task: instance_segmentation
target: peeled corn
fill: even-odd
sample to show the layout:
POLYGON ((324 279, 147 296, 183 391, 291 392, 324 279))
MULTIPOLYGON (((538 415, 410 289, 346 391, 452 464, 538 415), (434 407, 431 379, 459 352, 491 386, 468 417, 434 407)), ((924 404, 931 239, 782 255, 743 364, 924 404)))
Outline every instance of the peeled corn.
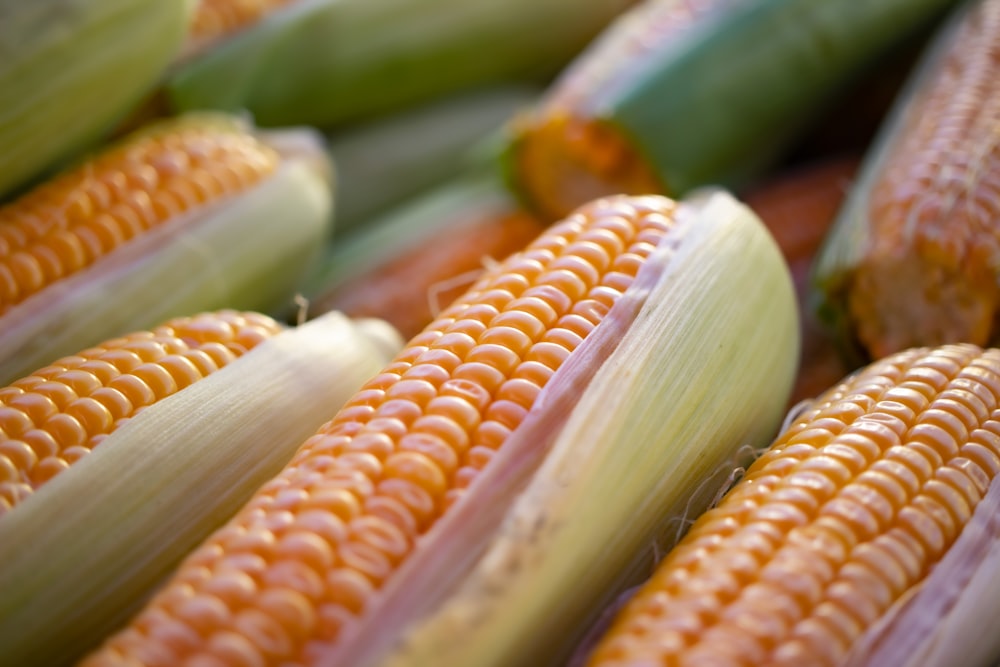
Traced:
POLYGON ((396 333, 377 321, 350 321, 335 312, 288 331, 262 314, 225 312, 174 320, 149 332, 132 334, 60 360, 0 391, 0 425, 4 499, 13 488, 17 504, 0 517, 0 666, 61 665, 74 660, 122 622, 189 550, 234 513, 257 487, 279 471, 304 437, 321 425, 330 407, 340 405, 402 345, 396 333), (38 488, 18 496, 24 480, 38 488))
MULTIPOLYGON (((787 396, 797 352, 792 287, 776 247, 749 212, 720 194, 706 202, 677 205, 661 197, 600 199, 547 231, 526 249, 485 274, 299 449, 289 466, 262 488, 236 516, 187 557, 181 568, 127 627, 107 640, 83 665, 176 664, 189 660, 359 665, 390 649, 405 628, 431 610, 473 565, 523 484, 551 494, 571 479, 574 498, 586 489, 607 508, 607 490, 599 480, 621 474, 643 456, 633 492, 678 504, 693 478, 734 454, 740 445, 770 437, 787 396), (696 367, 706 380, 695 389, 686 381, 661 384, 665 378, 685 377, 696 367), (558 469, 534 479, 542 461, 558 469), (746 370, 750 383, 735 379, 746 370)), ((623 496, 615 512, 560 514, 553 531, 594 526, 579 565, 591 570, 597 545, 623 538, 623 561, 656 530, 636 516, 630 533, 616 535, 633 504, 623 496)), ((611 586, 619 570, 607 566, 588 587, 572 587, 580 613, 611 586)), ((464 649, 479 650, 477 657, 451 663, 484 665, 505 658, 494 642, 471 641, 464 649)), ((537 637, 521 636, 504 650, 538 650, 537 637)), ((531 622, 536 610, 509 604, 511 620, 531 622)), ((534 605, 555 604, 558 595, 543 595, 534 605)))
POLYGON ((999 564, 982 558, 997 540, 996 510, 1000 488, 995 480, 1000 469, 1000 351, 964 344, 904 351, 877 362, 827 391, 789 426, 716 507, 703 515, 621 613, 586 665, 785 665, 798 667, 846 665, 990 665, 1000 656, 992 624, 997 615, 965 616, 960 624, 979 624, 985 646, 949 645, 939 638, 955 628, 949 613, 963 595, 978 593, 964 586, 978 567, 996 575, 999 564), (921 632, 884 641, 879 659, 866 655, 879 636, 905 609, 921 632), (960 559, 938 572, 938 565, 962 552, 960 559))
POLYGON ((138 332, 61 359, 0 390, 0 516, 31 495, 35 490, 82 458, 140 410, 180 390, 235 359, 284 328, 273 319, 253 313, 221 312, 172 320, 149 332, 138 332))
POLYGON ((321 145, 310 131, 290 131, 283 135, 257 136, 239 119, 219 114, 195 114, 145 128, 91 159, 0 208, 0 381, 10 381, 53 358, 95 343, 119 331, 154 325, 163 319, 205 309, 234 308, 270 311, 290 303, 298 282, 327 233, 331 214, 330 172, 321 145))

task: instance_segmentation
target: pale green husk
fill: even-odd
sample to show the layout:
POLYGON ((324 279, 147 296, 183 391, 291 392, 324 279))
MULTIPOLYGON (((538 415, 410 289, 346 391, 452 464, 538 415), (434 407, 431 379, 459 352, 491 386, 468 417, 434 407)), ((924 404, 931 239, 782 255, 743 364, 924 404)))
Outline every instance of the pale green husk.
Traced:
POLYGON ((335 212, 337 234, 372 221, 373 217, 472 166, 495 158, 490 141, 505 122, 536 99, 538 90, 528 85, 495 86, 455 95, 330 135, 330 152, 337 167, 338 191, 335 212))
MULTIPOLYGON (((799 341, 795 300, 790 275, 773 240, 753 213, 727 195, 716 192, 685 203, 678 217, 681 231, 660 245, 668 264, 649 293, 625 293, 644 302, 636 318, 584 390, 544 460, 503 515, 497 531, 486 524, 494 506, 483 507, 462 531, 442 524, 426 536, 426 559, 416 554, 400 573, 399 587, 376 605, 356 634, 328 656, 327 665, 414 667, 421 665, 440 667, 561 664, 590 622, 624 588, 651 573, 653 544, 665 549, 716 496, 741 459, 766 446, 777 431, 796 368, 799 341)), ((507 448, 500 452, 463 502, 480 507, 483 493, 517 486, 505 469, 507 448)), ((544 401, 533 410, 553 410, 544 401)))
POLYGON ((387 112, 478 85, 528 79, 540 80, 552 75, 592 39, 608 21, 630 4, 628 0, 300 0, 272 13, 256 25, 177 67, 166 83, 166 94, 176 110, 202 109, 249 110, 261 126, 300 124, 330 126, 387 112))
POLYGON ((366 330, 371 324, 358 325, 338 313, 331 313, 266 341, 224 368, 143 410, 77 463, 45 485, 0 520, 0 666, 66 665, 115 629, 192 548, 232 515, 261 484, 278 473, 301 443, 335 413, 337 409, 403 345, 400 339, 379 326, 374 343, 366 330))
POLYGON ((0 115, 0 197, 104 136, 156 83, 181 48, 194 0, 0 0, 0 115))

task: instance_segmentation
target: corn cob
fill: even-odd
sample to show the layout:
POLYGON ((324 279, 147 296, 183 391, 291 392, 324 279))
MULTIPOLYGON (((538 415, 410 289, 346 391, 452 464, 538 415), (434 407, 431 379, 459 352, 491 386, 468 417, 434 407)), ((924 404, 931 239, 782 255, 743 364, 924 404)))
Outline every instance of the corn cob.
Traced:
POLYGON ((258 486, 280 470, 303 439, 323 422, 331 406, 342 403, 402 345, 397 335, 378 322, 351 322, 335 312, 287 331, 266 315, 224 311, 173 320, 155 329, 106 341, 101 346, 61 359, 0 391, 0 464, 4 478, 0 488, 5 513, 0 518, 0 646, 0 665, 58 665, 76 659, 122 622, 182 556, 231 515, 258 486))
POLYGON ((338 194, 335 205, 335 214, 337 234, 371 222, 394 207, 451 178, 458 177, 462 172, 488 164, 493 166, 502 125, 516 112, 528 106, 538 95, 534 87, 523 85, 503 85, 453 95, 345 130, 329 133, 330 152, 337 167, 338 194))
MULTIPOLYGON (((863 636, 898 610, 951 550, 970 547, 964 540, 996 541, 996 530, 966 533, 988 490, 993 500, 983 506, 996 512, 996 473, 1000 468, 997 411, 1000 406, 1000 351, 965 344, 935 348, 917 348, 892 355, 849 377, 822 396, 775 441, 717 507, 701 516, 681 543, 663 561, 652 578, 626 606, 587 664, 591 665, 837 665, 856 658, 863 636)), ((902 665, 899 660, 873 664, 902 665)))
POLYGON ((0 381, 10 381, 52 358, 100 341, 116 332, 146 326, 188 312, 225 307, 268 311, 289 300, 315 247, 327 232, 331 208, 329 186, 319 166, 324 158, 312 135, 291 133, 296 145, 288 138, 261 139, 234 118, 218 115, 197 115, 168 121, 143 130, 74 169, 38 187, 0 209, 0 381))
POLYGON ((0 198, 62 161, 104 137, 154 85, 179 50, 194 2, 190 0, 103 0, 99 2, 80 0, 1 0, 0 5, 0 144, 0 198))
POLYGON ((175 112, 199 109, 248 110, 261 126, 310 125, 326 127, 364 119, 474 87, 505 82, 548 79, 588 42, 607 22, 635 0, 481 0, 471 3, 460 0, 394 0, 374 3, 361 0, 300 0, 285 4, 239 34, 178 65, 165 82, 165 92, 175 112))
MULTIPOLYGON (((771 437, 790 383, 795 355, 794 299, 788 275, 770 238, 744 208, 721 195, 706 202, 676 205, 665 198, 615 198, 591 203, 484 276, 420 335, 296 453, 290 465, 184 562, 178 572, 124 630, 109 639, 84 665, 209 663, 367 665, 358 651, 385 651, 404 626, 445 592, 485 545, 511 500, 542 462, 551 443, 558 462, 579 446, 582 458, 614 476, 631 466, 613 463, 612 449, 626 459, 647 454, 654 462, 637 474, 636 492, 676 501, 698 471, 732 455, 740 444, 771 437), (727 421, 708 414, 697 420, 716 447, 703 449, 688 411, 715 404, 718 389, 730 389, 735 359, 749 367, 769 368, 767 382, 752 379, 727 401, 727 421), (711 381, 698 391, 662 392, 664 380, 691 368, 692 360, 711 381), (692 439, 673 472, 664 470, 662 444, 692 439), (664 414, 659 398, 678 408, 677 424, 636 421, 639 414, 664 414), (577 421, 603 413, 595 405, 619 407, 617 427, 577 421), (637 381, 633 370, 648 362, 655 365, 637 381), (748 326, 763 312, 766 326, 748 326), (596 430, 586 452, 588 425, 596 430), (587 385, 598 395, 578 396, 587 385)), ((545 476, 543 488, 563 487, 569 471, 545 476)), ((578 478, 596 482, 584 464, 578 478)), ((647 525, 636 541, 650 538, 647 525)))
POLYGON ((418 197, 336 241, 306 290, 310 314, 338 310, 352 317, 375 317, 388 321, 405 337, 414 337, 435 319, 440 310, 464 292, 488 264, 494 263, 523 248, 543 231, 544 226, 519 208, 494 175, 465 175, 418 197))
POLYGON ((525 114, 513 122, 505 164, 513 188, 541 215, 552 220, 590 198, 618 192, 637 194, 655 192, 677 196, 699 186, 716 183, 740 188, 787 152, 789 145, 850 80, 899 41, 941 13, 955 0, 880 0, 861 4, 853 0, 648 0, 616 20, 562 75, 534 113, 525 114))
POLYGON ((1000 153, 997 149, 996 129, 1000 116, 1000 59, 1000 2, 969 2, 942 28, 881 130, 881 137, 866 157, 860 180, 845 204, 816 269, 817 294, 823 316, 847 343, 857 346, 856 356, 876 358, 911 346, 961 342, 985 344, 995 337, 994 322, 998 307, 996 223, 1000 153))

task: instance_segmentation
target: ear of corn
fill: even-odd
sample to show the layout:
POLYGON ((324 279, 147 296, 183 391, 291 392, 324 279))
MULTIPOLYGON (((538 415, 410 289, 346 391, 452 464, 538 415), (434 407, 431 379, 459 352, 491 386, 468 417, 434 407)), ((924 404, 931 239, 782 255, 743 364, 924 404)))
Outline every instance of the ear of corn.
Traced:
POLYGON ((634 0, 432 0, 394 0, 378 2, 352 0, 298 0, 270 13, 267 18, 177 68, 166 82, 166 93, 176 111, 198 109, 249 110, 261 126, 299 124, 331 126, 398 109, 478 85, 550 77, 591 39, 606 23, 634 0))
MULTIPOLYGON (((865 651, 866 633, 879 633, 884 622, 907 605, 927 622, 924 638, 899 645, 871 664, 900 666, 911 647, 919 665, 937 664, 918 651, 934 643, 958 591, 978 577, 984 554, 996 548, 996 476, 1000 468, 997 411, 1000 406, 1000 351, 964 344, 937 348, 915 348, 878 361, 825 393, 790 425, 715 508, 702 515, 645 586, 628 603, 587 664, 592 667, 624 664, 829 665, 845 664, 865 651), (931 581, 939 575, 949 578, 946 586, 931 581)), ((960 659, 939 664, 973 664, 960 659)), ((977 619, 992 624, 994 615, 977 619)))
POLYGON ((149 332, 136 332, 59 360, 0 390, 0 468, 4 477, 0 487, 0 516, 30 496, 35 490, 71 466, 141 410, 226 365, 283 328, 271 318, 262 315, 223 311, 172 320, 149 332))
POLYGON ((311 132, 290 131, 264 139, 253 135, 241 122, 227 116, 206 114, 171 120, 138 133, 104 153, 0 209, 0 379, 9 381, 52 359, 103 339, 117 332, 151 326, 167 318, 206 309, 229 308, 270 311, 287 303, 328 231, 331 212, 331 196, 323 149, 311 132))
MULTIPOLYGON (((499 548, 518 546, 537 556, 531 543, 552 530, 561 536, 545 544, 572 543, 591 524, 590 545, 625 540, 608 558, 629 563, 628 548, 646 544, 658 531, 652 513, 631 523, 635 532, 617 532, 634 499, 660 494, 680 510, 685 501, 670 487, 690 485, 745 445, 768 439, 776 428, 792 377, 797 352, 794 299, 787 271, 773 242, 747 210, 721 195, 704 204, 681 205, 659 197, 599 200, 548 230, 526 249, 485 274, 303 446, 290 463, 227 524, 189 555, 176 574, 129 624, 83 663, 88 666, 126 664, 139 659, 150 665, 206 660, 362 665, 389 648, 404 627, 431 608, 475 561, 523 485, 552 509, 553 526, 531 514, 543 507, 522 499, 499 548), (568 509, 578 502, 605 508, 609 489, 625 494, 615 511, 573 514, 568 509), (693 372, 706 378, 697 388, 675 380, 693 372), (542 532, 516 537, 523 525, 542 525, 542 532), (732 392, 733 400, 713 400, 720 387, 732 392), (698 434, 717 444, 708 455, 698 434), (749 369, 750 385, 735 369, 749 369), (567 491, 565 498, 556 491, 576 479, 567 491)), ((552 605, 564 589, 579 602, 597 599, 615 580, 613 564, 578 549, 593 586, 558 573, 542 597, 552 605)), ((512 626, 502 622, 478 654, 469 664, 489 664, 513 648, 499 639, 512 626)), ((528 601, 505 607, 536 619, 544 604, 528 601)), ((555 564, 544 558, 535 583, 543 583, 555 564)), ((531 585, 518 578, 514 590, 518 602, 531 585)), ((524 641, 525 651, 540 650, 537 640, 524 641)))
POLYGON ((697 186, 713 184, 741 187, 786 152, 790 143, 855 74, 884 54, 890 46, 943 12, 954 0, 877 0, 861 4, 852 0, 712 0, 704 3, 685 0, 648 0, 620 18, 571 65, 534 112, 514 121, 506 164, 512 184, 531 206, 550 219, 557 217, 590 198, 620 192, 636 194, 654 192, 678 196, 697 186))
POLYGON ((80 0, 1 0, 0 13, 0 145, 0 197, 26 183, 61 160, 89 146, 107 134, 152 87, 179 50, 194 2, 190 0, 103 0, 97 3, 80 0))
MULTIPOLYGON (((232 514, 263 483, 282 468, 301 441, 327 418, 330 407, 340 405, 402 345, 379 323, 352 322, 335 312, 296 328, 272 336, 221 369, 143 408, 101 440, 101 444, 0 518, 0 646, 0 665, 61 665, 76 658, 124 620, 182 557, 232 514)), ((139 401, 143 392, 157 392, 196 365, 210 365, 260 338, 264 316, 248 316, 251 323, 229 341, 204 344, 189 354, 179 350, 186 338, 211 338, 216 329, 233 328, 228 317, 211 319, 205 317, 171 323, 179 339, 171 339, 162 328, 154 336, 133 336, 133 342, 110 341, 101 360, 74 356, 14 385, 60 397, 68 393, 53 386, 63 380, 82 393, 88 374, 93 385, 129 357, 137 363, 161 350, 171 354, 133 367, 58 413, 62 437, 78 403, 124 396, 139 401)), ((31 419, 41 407, 40 400, 27 407, 31 419)), ((17 398, 3 408, 7 418, 17 398)), ((9 419, 3 429, 11 435, 9 419)))
POLYGON ((336 241, 309 284, 306 293, 311 314, 337 310, 354 317, 376 317, 388 321, 405 336, 414 336, 434 320, 439 312, 468 288, 488 267, 527 245, 544 230, 544 225, 521 209, 494 173, 464 175, 405 203, 336 241))
POLYGON ((996 137, 1000 113, 1000 2, 968 2, 939 33, 907 85, 866 158, 861 177, 841 211, 815 272, 816 294, 821 314, 858 358, 877 358, 910 346, 960 342, 985 344, 995 337, 994 322, 1000 302, 997 263, 1000 252, 995 241, 1000 160, 996 137))
POLYGON ((702 511, 746 449, 762 446, 776 432, 795 370, 798 343, 793 289, 777 248, 753 214, 724 193, 711 193, 678 204, 675 226, 633 283, 634 320, 624 326, 614 315, 577 351, 581 356, 554 376, 542 399, 547 407, 502 449, 471 494, 477 494, 427 539, 436 540, 404 567, 408 576, 376 600, 365 624, 321 664, 479 666, 562 664, 581 631, 603 603, 646 573, 652 544, 671 544, 686 519, 702 511), (612 340, 617 344, 597 369, 582 360, 612 340), (584 388, 570 406, 562 405, 560 391, 572 386, 584 388), (397 640, 379 632, 383 626, 412 626, 397 640), (552 440, 548 452, 536 451, 547 438, 552 440))
POLYGON ((432 187, 467 170, 496 159, 489 140, 496 136, 507 119, 537 98, 537 91, 528 85, 503 85, 457 94, 350 129, 330 133, 330 152, 337 167, 338 193, 336 204, 336 225, 338 234, 362 224, 432 187))

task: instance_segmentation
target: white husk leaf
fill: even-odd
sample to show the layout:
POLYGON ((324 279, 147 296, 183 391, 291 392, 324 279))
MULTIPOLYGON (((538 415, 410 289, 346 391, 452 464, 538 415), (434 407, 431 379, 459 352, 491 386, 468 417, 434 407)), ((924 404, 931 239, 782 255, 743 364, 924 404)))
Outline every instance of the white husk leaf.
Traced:
POLYGON ((342 661, 324 665, 442 666, 559 665, 589 622, 623 589, 649 573, 653 563, 648 551, 659 540, 669 545, 678 532, 675 521, 688 521, 708 506, 737 464, 738 455, 766 445, 780 422, 797 363, 798 339, 794 294, 789 274, 772 239, 751 212, 725 194, 715 193, 684 203, 685 229, 662 275, 614 352, 596 372, 542 464, 508 510, 485 553, 436 610, 400 639, 373 631, 342 661))
POLYGON ((53 479, 0 520, 0 665, 62 664, 97 642, 127 618, 151 587, 167 575, 185 554, 234 513, 262 483, 279 473, 297 448, 388 361, 387 337, 373 345, 362 329, 335 311, 264 342, 229 365, 142 411, 66 472, 53 479))

